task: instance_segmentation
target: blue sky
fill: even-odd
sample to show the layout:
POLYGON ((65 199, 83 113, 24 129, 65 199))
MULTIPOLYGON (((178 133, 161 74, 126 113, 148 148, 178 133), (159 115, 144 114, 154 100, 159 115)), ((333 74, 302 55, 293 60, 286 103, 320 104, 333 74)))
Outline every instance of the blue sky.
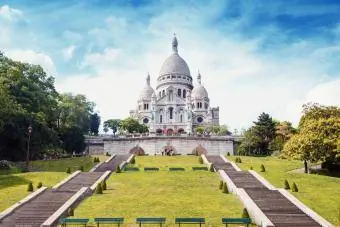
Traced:
POLYGON ((83 93, 97 103, 97 107, 104 119, 126 117, 130 109, 134 109, 139 91, 143 88, 148 71, 151 75, 151 82, 154 87, 162 63, 171 52, 170 44, 173 32, 177 34, 180 54, 187 62, 195 80, 198 67, 202 75, 203 84, 207 88, 212 104, 220 107, 221 123, 226 124, 232 129, 248 127, 262 111, 270 113, 274 118, 298 122, 302 104, 311 101, 340 106, 340 1, 303 0, 299 1, 242 1, 238 0, 220 1, 84 1, 0 0, 0 48, 5 54, 14 59, 42 65, 47 72, 56 77, 56 88, 62 92, 83 93))

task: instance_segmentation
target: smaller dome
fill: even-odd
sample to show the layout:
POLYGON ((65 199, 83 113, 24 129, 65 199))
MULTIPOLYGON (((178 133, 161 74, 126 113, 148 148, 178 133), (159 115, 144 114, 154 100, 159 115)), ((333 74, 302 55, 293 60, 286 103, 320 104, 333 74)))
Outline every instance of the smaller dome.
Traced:
POLYGON ((140 93, 139 98, 139 100, 151 100, 153 93, 154 95, 154 90, 150 85, 146 85, 140 93))
POLYGON ((199 84, 200 85, 195 86, 193 90, 192 89, 191 98, 193 99, 197 99, 208 98, 208 94, 207 91, 203 85, 199 84))

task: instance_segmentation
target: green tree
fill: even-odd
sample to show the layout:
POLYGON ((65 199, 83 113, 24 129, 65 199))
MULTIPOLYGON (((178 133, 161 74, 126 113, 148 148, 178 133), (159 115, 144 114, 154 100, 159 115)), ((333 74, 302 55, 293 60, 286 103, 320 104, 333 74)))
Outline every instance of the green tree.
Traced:
POLYGON ((95 113, 90 115, 90 130, 91 134, 96 135, 97 137, 99 130, 99 128, 101 120, 100 115, 99 117, 98 113, 95 113))
POLYGON ((195 131, 196 133, 201 135, 201 133, 202 135, 204 131, 204 127, 199 126, 195 128, 195 131))
POLYGON ((104 123, 104 129, 107 128, 107 129, 109 128, 111 129, 113 134, 114 134, 115 137, 116 133, 121 126, 122 121, 118 119, 108 119, 110 120, 106 120, 104 123))
POLYGON ((262 113, 258 118, 257 122, 252 122, 255 124, 254 128, 255 136, 256 134, 259 138, 259 142, 258 146, 259 150, 261 153, 261 155, 268 155, 269 153, 269 144, 271 140, 275 137, 275 128, 276 124, 272 119, 269 114, 265 113, 262 113))

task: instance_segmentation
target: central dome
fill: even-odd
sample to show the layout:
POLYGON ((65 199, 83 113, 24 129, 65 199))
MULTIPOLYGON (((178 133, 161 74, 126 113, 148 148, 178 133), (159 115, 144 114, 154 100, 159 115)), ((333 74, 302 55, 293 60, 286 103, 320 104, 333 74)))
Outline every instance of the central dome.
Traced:
POLYGON ((160 71, 160 75, 172 74, 172 73, 176 74, 180 74, 190 76, 190 73, 189 68, 187 64, 177 53, 174 53, 166 59, 163 64, 160 71))

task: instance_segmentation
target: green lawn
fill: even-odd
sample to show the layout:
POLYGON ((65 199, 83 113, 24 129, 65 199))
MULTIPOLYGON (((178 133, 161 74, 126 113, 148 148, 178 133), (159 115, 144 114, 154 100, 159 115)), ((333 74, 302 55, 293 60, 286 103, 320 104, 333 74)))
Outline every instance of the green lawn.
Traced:
POLYGON ((243 206, 236 196, 229 194, 223 194, 218 188, 219 179, 218 174, 206 171, 195 172, 191 170, 191 166, 201 166, 198 162, 198 158, 187 156, 165 157, 158 156, 154 157, 143 156, 145 157, 136 157, 136 166, 143 167, 159 167, 162 171, 146 173, 142 171, 138 172, 125 172, 118 174, 114 174, 107 180, 108 190, 102 195, 94 195, 88 198, 76 208, 75 213, 76 217, 87 217, 91 218, 98 217, 124 217, 127 223, 134 223, 137 217, 154 217, 163 216, 167 218, 167 224, 173 224, 175 217, 205 217, 208 224, 207 226, 221 226, 221 217, 241 217, 243 206), (186 167, 186 172, 171 172, 167 171, 167 167, 186 167))
MULTIPOLYGON (((247 157, 241 156, 242 162, 241 164, 237 164, 242 170, 249 170, 251 166, 271 183, 276 187, 283 188, 284 179, 287 179, 291 185, 294 181, 297 185, 299 189, 299 193, 291 193, 312 209, 328 220, 333 223, 340 223, 340 178, 338 178, 320 175, 299 173, 289 173, 290 170, 303 167, 303 163, 300 161, 275 158, 276 157, 247 157), (266 167, 266 172, 260 172, 260 165, 262 164, 266 167)), ((226 157, 233 161, 234 161, 236 157, 226 157)))

